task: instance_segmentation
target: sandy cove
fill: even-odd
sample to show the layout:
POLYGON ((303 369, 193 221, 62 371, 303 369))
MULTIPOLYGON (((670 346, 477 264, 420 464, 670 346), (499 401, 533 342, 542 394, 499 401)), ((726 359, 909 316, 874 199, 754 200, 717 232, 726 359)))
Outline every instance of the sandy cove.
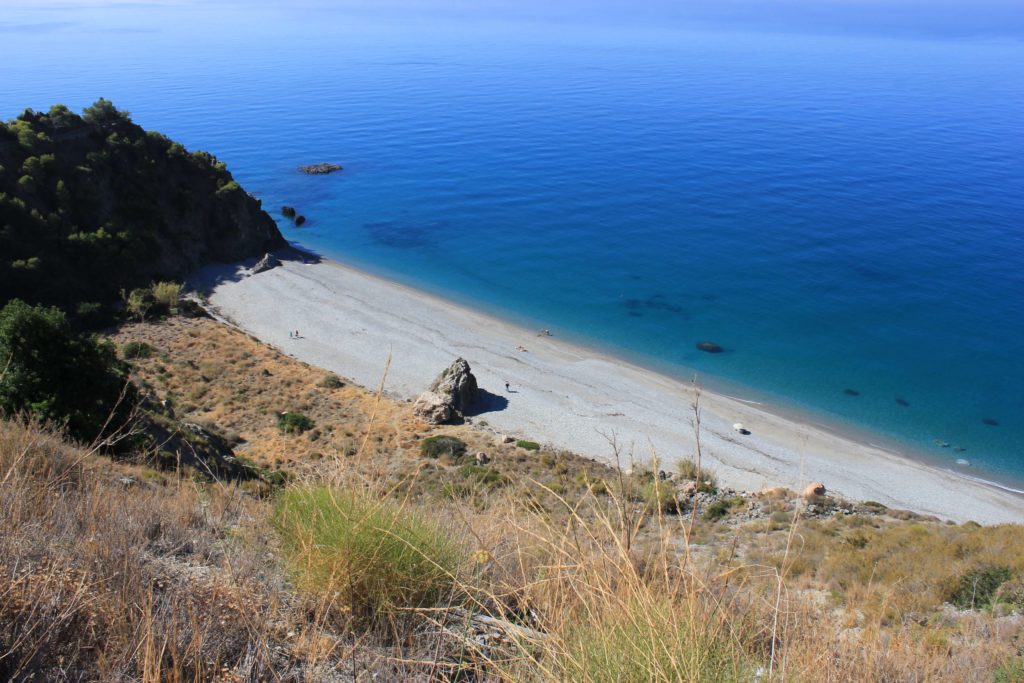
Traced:
MULTIPOLYGON (((675 460, 694 455, 693 411, 694 390, 692 386, 587 349, 523 328, 335 262, 304 263, 302 257, 290 252, 280 254, 284 265, 249 277, 243 265, 207 267, 193 276, 189 285, 207 293, 212 306, 222 318, 297 359, 336 373, 370 389, 378 386, 391 355, 384 390, 400 399, 416 398, 455 357, 467 358, 484 392, 484 409, 473 421, 486 421, 492 429, 606 461, 614 458, 608 439, 613 433, 626 456, 649 465, 654 448, 665 470, 674 469, 675 460)), ((983 523, 1024 522, 1024 497, 891 452, 705 389, 701 395, 701 444, 705 464, 715 470, 721 483, 746 491, 781 485, 800 490, 809 481, 823 481, 832 493, 959 521, 973 520, 983 523), (751 433, 740 436, 731 425, 741 421, 751 433)))

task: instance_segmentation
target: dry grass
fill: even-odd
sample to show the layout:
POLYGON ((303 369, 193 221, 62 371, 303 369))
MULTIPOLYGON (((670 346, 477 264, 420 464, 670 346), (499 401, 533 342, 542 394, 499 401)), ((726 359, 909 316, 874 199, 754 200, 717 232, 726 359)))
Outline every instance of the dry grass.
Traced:
POLYGON ((114 464, 68 445, 42 428, 0 421, 0 679, 27 680, 208 680, 779 681, 1013 681, 1024 620, 1011 602, 1024 588, 984 609, 958 610, 943 604, 966 576, 997 562, 1017 580, 1024 571, 1022 527, 955 527, 854 505, 858 513, 809 517, 792 491, 730 499, 729 509, 706 520, 700 503, 677 515, 663 503, 669 483, 651 485, 653 475, 629 477, 570 454, 498 446, 492 434, 466 426, 434 431, 414 419, 408 406, 354 387, 322 386, 323 374, 210 321, 174 321, 165 325, 128 325, 117 339, 150 343, 158 352, 139 361, 138 377, 160 398, 172 396, 183 419, 211 422, 245 442, 244 454, 265 465, 288 460, 295 477, 278 499, 260 500, 229 484, 194 482, 143 468, 114 464), (298 410, 314 419, 320 437, 284 435, 275 427, 280 410, 298 410), (421 456, 421 439, 444 432, 468 443, 466 455, 421 456), (289 505, 318 490, 330 492, 322 501, 357 500, 359 505, 289 505), (473 464, 476 451, 485 449, 493 460, 484 468, 473 464), (194 404, 183 396, 200 386, 205 390, 194 404), (437 547, 458 549, 451 563, 437 547), (366 615, 386 615, 386 629, 366 615))

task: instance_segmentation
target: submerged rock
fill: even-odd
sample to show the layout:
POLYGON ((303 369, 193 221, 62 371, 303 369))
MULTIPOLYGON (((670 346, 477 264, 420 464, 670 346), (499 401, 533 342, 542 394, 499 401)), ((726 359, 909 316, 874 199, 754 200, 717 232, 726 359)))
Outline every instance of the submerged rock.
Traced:
POLYGON ((909 402, 902 398, 896 398, 895 401, 898 405, 905 407, 909 407, 909 402))
POLYGON ((856 390, 851 388, 846 388, 848 389, 844 389, 843 393, 848 396, 859 396, 860 392, 856 390))
POLYGON ((428 390, 419 397, 412 408, 416 415, 433 424, 442 424, 454 422, 464 419, 466 411, 478 400, 479 392, 477 381, 465 359, 458 358, 436 378, 428 390))
POLYGON ((280 266, 281 262, 276 257, 269 253, 266 253, 252 268, 252 274, 257 274, 271 269, 280 266))
POLYGON ((300 227, 307 221, 304 215, 299 215, 294 218, 294 223, 296 227, 300 227))
POLYGON ((988 426, 998 426, 999 424, 1000 423, 996 420, 992 418, 983 418, 982 423, 988 426))
POLYGON ((342 170, 342 166, 337 164, 327 163, 320 163, 310 165, 300 166, 298 170, 303 173, 315 175, 326 174, 342 170))
POLYGON ((710 341, 701 341, 696 344, 696 349, 709 353, 722 353, 725 349, 718 344, 710 341))
POLYGON ((296 208, 289 206, 283 206, 281 210, 282 215, 288 218, 294 218, 296 215, 296 208))

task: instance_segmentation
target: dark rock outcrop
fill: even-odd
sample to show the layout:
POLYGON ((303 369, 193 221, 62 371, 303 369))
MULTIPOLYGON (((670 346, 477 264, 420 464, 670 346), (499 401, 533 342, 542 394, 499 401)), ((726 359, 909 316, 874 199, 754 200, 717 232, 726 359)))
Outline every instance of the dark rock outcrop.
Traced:
POLYGON ((466 412, 479 398, 479 391, 476 379, 472 373, 468 362, 462 358, 458 358, 436 378, 428 390, 421 395, 414 404, 413 410, 416 415, 433 424, 444 424, 462 421, 466 412))

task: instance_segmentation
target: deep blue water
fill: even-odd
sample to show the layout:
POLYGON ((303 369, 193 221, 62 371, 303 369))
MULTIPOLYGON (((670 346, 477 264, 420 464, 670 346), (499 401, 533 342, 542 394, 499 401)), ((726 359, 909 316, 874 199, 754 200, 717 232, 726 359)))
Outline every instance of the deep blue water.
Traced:
POLYGON ((272 209, 292 204, 310 219, 301 230, 281 222, 287 238, 338 259, 686 377, 717 378, 838 422, 867 428, 941 460, 970 459, 973 473, 1019 484, 1024 476, 1024 45, 1019 36, 869 30, 846 33, 814 26, 758 27, 757 22, 667 21, 533 21, 431 11, 421 1, 416 12, 344 11, 309 5, 297 10, 157 6, 4 8, 0 20, 0 117, 61 102, 79 110, 101 95, 131 111, 136 122, 223 158, 242 184, 272 209), (345 164, 341 174, 307 178, 295 166, 324 160, 345 164), (711 356, 694 349, 699 340, 717 341, 727 352, 711 356))

